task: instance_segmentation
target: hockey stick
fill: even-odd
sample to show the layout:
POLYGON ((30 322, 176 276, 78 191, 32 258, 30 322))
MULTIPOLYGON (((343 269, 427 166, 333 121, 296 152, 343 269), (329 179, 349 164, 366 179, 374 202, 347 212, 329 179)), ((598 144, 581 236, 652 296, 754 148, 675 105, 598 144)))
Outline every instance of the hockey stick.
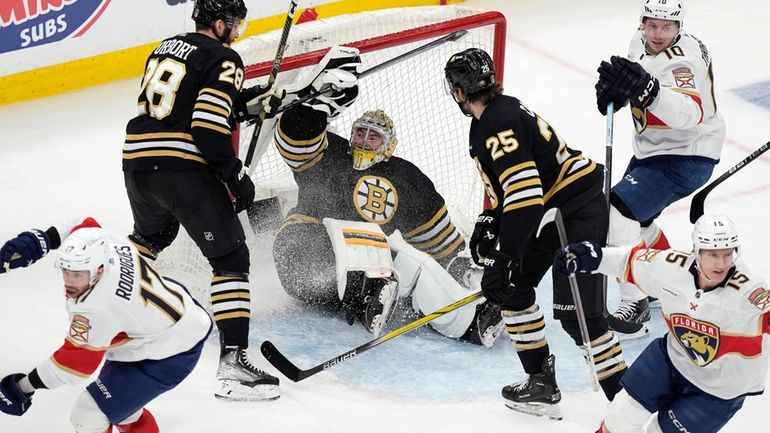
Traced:
POLYGON ((689 219, 694 224, 704 213, 704 205, 707 195, 717 186, 751 162, 756 159, 770 148, 770 142, 763 145, 747 157, 732 167, 715 180, 695 194, 691 202, 689 219))
POLYGON ((366 351, 412 330, 422 326, 435 319, 445 314, 460 308, 482 297, 481 291, 477 291, 453 303, 439 309, 421 318, 411 322, 384 335, 308 369, 304 370, 299 368, 289 360, 269 341, 262 342, 261 351, 266 359, 285 376, 294 382, 298 382, 350 359, 366 351))
MULTIPOLYGON (((284 53, 287 46, 287 40, 293 21, 294 14, 299 0, 291 0, 276 54, 268 80, 267 85, 268 90, 273 86, 280 68, 284 53)), ((243 166, 250 167, 254 156, 256 146, 260 132, 266 116, 265 110, 262 110, 257 118, 255 127, 249 145, 243 166)))
MULTIPOLYGON (((459 30, 402 54, 370 68, 360 73, 357 79, 361 79, 377 71, 396 64, 408 59, 418 54, 448 42, 452 42, 458 40, 467 34, 468 30, 459 30)), ((332 91, 331 87, 318 91, 312 92, 285 105, 280 107, 276 110, 276 114, 283 112, 297 105, 308 101, 319 96, 326 94, 332 91)))
MULTIPOLYGON (((595 365, 593 359, 593 355, 583 306, 576 277, 574 273, 570 273, 569 278, 569 283, 573 298, 583 345, 588 352, 588 362, 590 371, 592 378, 592 383, 594 391, 599 391, 599 386, 598 379, 595 365)), ((568 244, 566 232, 559 208, 550 208, 543 216, 539 225, 536 236, 539 236, 544 226, 555 221, 560 242, 562 248, 566 248, 568 244)))
MULTIPOLYGON (((613 141, 614 119, 614 104, 611 100, 607 105, 606 118, 605 166, 604 190, 608 212, 610 208, 610 196, 612 184, 612 153, 613 141)), ((604 308, 603 316, 610 316, 606 306, 607 295, 608 279, 607 275, 602 275, 602 292, 604 308)), ((609 241, 609 230, 604 244, 605 246, 609 241)))

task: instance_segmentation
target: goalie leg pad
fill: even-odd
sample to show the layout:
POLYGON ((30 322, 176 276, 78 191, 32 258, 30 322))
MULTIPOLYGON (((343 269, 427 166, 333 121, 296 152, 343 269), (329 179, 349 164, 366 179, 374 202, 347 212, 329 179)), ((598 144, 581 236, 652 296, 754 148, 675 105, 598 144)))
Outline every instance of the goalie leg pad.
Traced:
MULTIPOLYGON (((396 261, 396 270, 399 276, 399 281, 410 281, 416 277, 412 291, 412 302, 414 310, 419 313, 425 315, 454 302, 469 295, 471 291, 457 282, 438 262, 429 255, 416 249, 405 241, 400 233, 396 230, 389 238, 390 245, 397 252, 396 261)), ((459 338, 465 334, 469 327, 473 324, 477 305, 481 303, 484 299, 475 301, 469 305, 446 314, 430 322, 430 326, 441 334, 453 338, 459 338)), ((408 292, 408 288, 401 291, 408 292)))

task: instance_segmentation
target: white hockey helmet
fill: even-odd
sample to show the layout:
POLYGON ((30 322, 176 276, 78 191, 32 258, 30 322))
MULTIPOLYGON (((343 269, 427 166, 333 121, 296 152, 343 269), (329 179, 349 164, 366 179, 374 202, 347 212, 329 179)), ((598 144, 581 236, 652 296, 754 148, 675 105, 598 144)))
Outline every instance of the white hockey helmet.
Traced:
POLYGON ((645 18, 650 18, 677 21, 681 30, 685 13, 682 0, 643 0, 642 11, 640 18, 640 22, 643 22, 645 18))
POLYGON ((97 272, 100 267, 108 263, 110 259, 109 244, 103 228, 98 227, 81 227, 72 232, 61 244, 56 262, 57 268, 78 271, 90 271, 90 285, 93 286, 98 281, 97 272))
POLYGON ((387 161, 392 156, 398 142, 394 122, 383 110, 378 109, 373 111, 367 111, 353 123, 351 130, 350 146, 353 159, 353 165, 356 170, 364 170, 382 161, 387 161), (363 140, 361 143, 353 144, 353 138, 358 130, 365 130, 364 134, 369 131, 375 131, 383 138, 383 144, 376 149, 369 148, 363 140))
POLYGON ((700 250, 707 250, 733 248, 737 250, 740 245, 738 233, 733 221, 727 217, 722 215, 703 215, 695 223, 692 234, 692 240, 696 256, 700 250))

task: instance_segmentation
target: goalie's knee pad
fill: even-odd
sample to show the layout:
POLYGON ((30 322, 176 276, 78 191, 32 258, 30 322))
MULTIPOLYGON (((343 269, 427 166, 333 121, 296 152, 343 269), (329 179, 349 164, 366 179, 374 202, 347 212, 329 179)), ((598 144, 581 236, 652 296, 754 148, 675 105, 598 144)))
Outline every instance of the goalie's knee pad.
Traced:
POLYGON ((249 250, 246 244, 241 244, 237 249, 223 256, 209 259, 208 260, 215 275, 218 274, 249 274, 250 262, 249 250))
POLYGON ((168 226, 159 232, 152 234, 141 234, 135 231, 127 237, 134 245, 142 256, 151 260, 155 260, 158 254, 170 245, 174 240, 178 233, 180 224, 177 220, 169 221, 168 226))
POLYGON ((84 391, 79 395, 71 409, 70 420, 76 432, 81 433, 104 433, 109 428, 111 423, 105 414, 101 410, 88 391, 84 391))
MULTIPOLYGON (((419 313, 426 315, 471 294, 470 290, 460 284, 434 259, 427 254, 418 250, 406 242, 398 231, 389 237, 389 242, 392 248, 397 251, 394 265, 402 285, 401 294, 408 294, 411 289, 413 309, 419 313)), ((455 310, 437 318, 430 323, 431 327, 442 334, 454 338, 458 338, 464 335, 474 321, 476 305, 484 301, 478 300, 465 307, 455 310)))

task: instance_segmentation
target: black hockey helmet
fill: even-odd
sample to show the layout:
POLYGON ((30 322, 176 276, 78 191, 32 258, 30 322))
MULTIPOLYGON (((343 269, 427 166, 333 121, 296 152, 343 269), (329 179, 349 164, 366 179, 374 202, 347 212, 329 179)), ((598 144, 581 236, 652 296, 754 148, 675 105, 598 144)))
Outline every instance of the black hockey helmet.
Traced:
POLYGON ((460 87, 466 95, 471 95, 490 88, 495 85, 495 67, 491 58, 487 52, 481 49, 475 48, 470 48, 451 56, 445 67, 445 74, 449 95, 453 94, 454 88, 460 87))
POLYGON ((228 29, 232 29, 237 24, 238 20, 245 20, 247 13, 247 9, 243 0, 196 0, 192 15, 194 21, 199 24, 210 27, 219 19, 224 21, 228 29))

